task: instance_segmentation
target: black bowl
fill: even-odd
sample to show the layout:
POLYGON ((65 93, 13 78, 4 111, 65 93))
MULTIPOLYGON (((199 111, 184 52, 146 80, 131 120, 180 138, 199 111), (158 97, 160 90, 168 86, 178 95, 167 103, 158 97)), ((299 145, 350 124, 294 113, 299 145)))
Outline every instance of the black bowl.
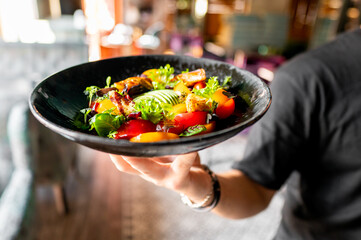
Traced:
POLYGON ((230 138, 254 123, 264 115, 271 103, 271 94, 267 85, 253 74, 226 63, 207 59, 199 59, 186 56, 164 55, 149 55, 147 56, 135 56, 115 58, 86 63, 63 70, 47 78, 35 87, 30 97, 30 108, 35 117, 45 126, 71 140, 91 148, 109 153, 133 156, 159 156, 181 154, 197 151, 214 145, 230 138), (80 130, 73 124, 74 120, 80 109, 86 108, 88 103, 87 97, 83 93, 86 87, 93 85, 103 87, 107 76, 111 76, 113 82, 119 81, 131 76, 135 76, 150 68, 157 68, 169 64, 175 69, 176 73, 187 69, 191 71, 200 68, 204 68, 208 77, 217 75, 221 81, 227 76, 232 76, 232 82, 230 91, 240 96, 237 101, 237 109, 243 112, 243 114, 223 122, 217 131, 207 134, 166 141, 149 143, 133 143, 126 140, 115 140, 97 136, 89 132, 80 130))

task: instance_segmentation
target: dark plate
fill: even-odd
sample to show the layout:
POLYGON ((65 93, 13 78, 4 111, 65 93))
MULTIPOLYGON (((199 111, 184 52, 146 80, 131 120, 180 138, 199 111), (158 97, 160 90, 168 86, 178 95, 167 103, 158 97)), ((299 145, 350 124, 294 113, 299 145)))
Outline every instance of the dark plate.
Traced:
POLYGON ((254 75, 227 63, 206 59, 199 59, 186 56, 162 55, 149 55, 147 56, 133 56, 109 59, 81 64, 61 71, 47 78, 35 87, 30 97, 30 108, 35 117, 45 126, 71 140, 94 149, 110 153, 134 156, 158 156, 188 153, 200 150, 221 142, 230 138, 254 123, 265 114, 271 103, 271 94, 267 85, 254 75), (145 70, 166 65, 168 63, 173 67, 177 73, 186 69, 193 70, 200 68, 205 68, 207 77, 218 76, 221 81, 227 76, 232 76, 232 83, 230 91, 241 96, 237 101, 237 109, 243 112, 243 114, 229 119, 217 125, 217 131, 208 134, 177 139, 168 141, 149 143, 134 143, 124 140, 115 140, 97 136, 87 132, 83 132, 74 126, 73 120, 79 110, 87 107, 88 101, 83 92, 85 88, 92 85, 103 87, 107 76, 112 76, 112 82, 119 81, 131 76, 139 75, 145 70))

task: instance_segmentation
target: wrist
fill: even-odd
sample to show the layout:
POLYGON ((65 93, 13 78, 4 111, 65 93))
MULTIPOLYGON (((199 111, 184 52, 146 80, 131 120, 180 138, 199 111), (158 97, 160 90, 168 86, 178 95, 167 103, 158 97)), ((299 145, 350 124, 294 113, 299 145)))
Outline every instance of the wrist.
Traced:
POLYGON ((220 186, 217 177, 207 166, 203 165, 197 170, 200 170, 195 172, 194 178, 191 182, 193 187, 189 190, 185 192, 181 192, 181 198, 184 203, 193 209, 199 211, 208 211, 214 208, 217 204, 219 200, 220 196, 220 186))
POLYGON ((192 168, 190 176, 189 185, 179 193, 182 194, 186 195, 194 202, 200 202, 211 192, 212 188, 212 180, 210 176, 203 168, 203 166, 199 166, 195 167, 192 167, 192 168))

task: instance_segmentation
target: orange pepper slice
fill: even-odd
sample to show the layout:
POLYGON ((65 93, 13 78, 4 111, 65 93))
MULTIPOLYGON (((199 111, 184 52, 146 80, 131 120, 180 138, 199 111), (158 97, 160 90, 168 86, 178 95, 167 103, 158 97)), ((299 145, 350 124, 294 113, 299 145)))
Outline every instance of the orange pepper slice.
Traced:
POLYGON ((114 111, 113 109, 112 113, 117 114, 119 115, 120 113, 117 108, 111 101, 112 100, 106 99, 102 100, 101 100, 96 108, 97 109, 94 109, 96 112, 101 113, 103 112, 111 109, 114 108, 114 111))
POLYGON ((174 139, 178 139, 179 137, 177 134, 165 132, 146 132, 148 133, 144 133, 137 135, 137 136, 130 139, 131 142, 153 142, 169 140, 174 139))

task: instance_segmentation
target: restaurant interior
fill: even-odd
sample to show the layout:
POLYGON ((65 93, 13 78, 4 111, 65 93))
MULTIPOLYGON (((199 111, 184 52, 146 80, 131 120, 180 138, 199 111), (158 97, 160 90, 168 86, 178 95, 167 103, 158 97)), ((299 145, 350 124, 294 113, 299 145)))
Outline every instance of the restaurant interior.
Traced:
MULTIPOLYGON (((228 63, 251 72, 270 85, 278 68, 291 59, 304 52, 315 48, 331 40, 341 33, 360 27, 361 19, 361 0, 139 0, 0 0, 0 126, 0 240, 21 239, 55 240, 60 239, 74 240, 111 239, 150 240, 210 239, 214 240, 253 239, 272 239, 280 220, 283 203, 283 190, 279 192, 265 211, 251 218, 240 220, 230 220, 208 213, 197 213, 182 204, 178 194, 158 187, 139 178, 118 171, 110 160, 108 154, 85 147, 66 139, 43 126, 30 113, 28 101, 33 88, 45 78, 61 70, 83 63, 110 58, 139 55, 160 54, 188 55, 197 58, 208 58, 228 63)), ((201 161, 210 166, 215 172, 229 169, 232 163, 242 159, 247 140, 248 128, 228 140, 200 151, 201 161)))

